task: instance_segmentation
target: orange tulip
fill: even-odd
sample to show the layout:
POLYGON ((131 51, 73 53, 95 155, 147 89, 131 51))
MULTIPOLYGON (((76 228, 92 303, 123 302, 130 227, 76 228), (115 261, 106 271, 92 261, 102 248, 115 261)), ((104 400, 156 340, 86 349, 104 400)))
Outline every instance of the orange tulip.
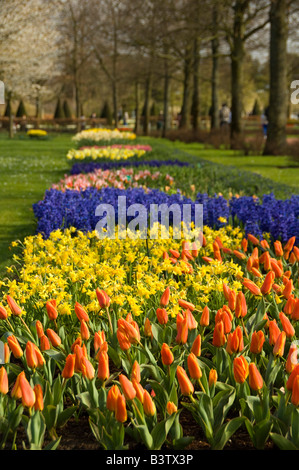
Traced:
POLYGON ((285 250, 283 251, 291 251, 293 248, 296 238, 295 236, 294 236, 290 238, 285 245, 283 249, 285 250))
POLYGON ((250 242, 254 245, 259 245, 260 242, 259 241, 254 235, 250 234, 249 233, 247 237, 250 242))
POLYGON ((293 369, 289 376, 288 381, 287 379, 286 386, 287 390, 292 390, 293 385, 295 377, 298 375, 299 375, 299 364, 296 364, 293 369))
POLYGON ((210 369, 208 381, 209 387, 211 387, 216 384, 218 377, 217 371, 214 369, 210 369))
POLYGON ((215 317, 215 323, 217 323, 220 321, 222 321, 224 326, 224 333, 227 334, 231 331, 232 327, 232 319, 233 317, 229 308, 225 306, 223 308, 218 310, 215 317))
POLYGON ((283 310, 287 315, 291 315, 291 317, 296 304, 296 300, 292 294, 289 298, 288 298, 283 310))
POLYGON ((168 320, 168 315, 166 309, 162 308, 157 308, 156 313, 158 322, 162 325, 163 325, 167 324, 168 320))
POLYGON ((162 363, 167 366, 172 364, 174 360, 174 357, 168 345, 169 344, 163 343, 161 349, 161 355, 162 363))
POLYGON ((17 359, 23 356, 23 351, 17 339, 14 335, 10 335, 7 339, 7 342, 12 353, 15 358, 17 359))
POLYGON ((118 397, 121 395, 120 391, 117 385, 115 383, 109 390, 107 394, 107 399, 106 403, 107 409, 111 411, 116 412, 117 402, 118 397))
POLYGON ((200 325, 205 327, 209 325, 209 308, 206 306, 205 306, 202 312, 200 320, 200 325))
POLYGON ((136 395, 136 391, 132 383, 125 375, 121 374, 119 376, 119 381, 124 395, 127 401, 128 400, 129 401, 134 399, 136 395))
POLYGON ((215 324, 215 325, 213 333, 213 339, 212 344, 217 347, 220 347, 224 345, 226 341, 225 335, 224 332, 224 325, 222 321, 220 321, 215 324))
POLYGON ((181 299, 179 299, 178 302, 180 307, 184 309, 188 309, 192 312, 195 308, 194 304, 191 303, 185 300, 181 299))
POLYGON ((291 401, 294 406, 298 407, 299 405, 299 375, 297 375, 294 380, 293 384, 292 391, 291 401))
POLYGON ((119 395, 117 398, 115 414, 115 417, 118 422, 124 423, 127 419, 126 401, 124 396, 120 394, 119 395))
POLYGON ((44 332, 42 322, 41 324, 40 320, 37 320, 35 325, 36 327, 37 335, 39 339, 44 335, 44 332))
POLYGON ((147 390, 144 390, 143 401, 143 405, 144 411, 147 416, 154 416, 156 413, 156 407, 150 395, 147 390))
POLYGON ((286 340, 286 334, 283 330, 279 335, 274 345, 273 350, 273 354, 276 356, 280 356, 282 357, 284 353, 284 351, 286 340))
POLYGON ((233 250, 233 253, 237 258, 241 260, 246 259, 246 255, 243 253, 237 250, 233 250))
POLYGON ((50 320, 56 320, 58 316, 58 312, 56 306, 56 301, 54 300, 50 300, 46 302, 46 306, 47 314, 50 320))
POLYGON ((42 367, 45 362, 45 361, 41 353, 36 345, 30 341, 29 340, 26 344, 25 351, 26 359, 28 367, 34 369, 38 367, 42 367))
POLYGON ((177 412, 177 407, 173 402, 169 401, 168 401, 166 406, 166 410, 169 415, 171 415, 177 412))
POLYGON ((5 363, 9 363, 10 359, 10 349, 7 343, 4 343, 4 361, 5 363))
POLYGON ((80 332, 82 339, 82 340, 87 341, 90 337, 90 333, 87 325, 85 321, 83 319, 80 323, 80 332))
POLYGON ((227 338, 227 342, 226 351, 230 354, 231 354, 242 351, 244 349, 243 336, 241 328, 239 326, 233 331, 235 332, 230 333, 227 338))
POLYGON ((293 282, 291 278, 286 284, 284 289, 282 293, 283 296, 287 299, 291 296, 293 288, 293 282))
POLYGON ((142 403, 143 403, 144 395, 144 389, 141 384, 134 379, 132 379, 132 383, 134 388, 136 392, 136 398, 142 403))
POLYGON ((5 369, 3 365, 0 370, 0 392, 2 395, 6 395, 7 394, 9 390, 9 386, 8 377, 6 369, 5 369))
POLYGON ((257 391, 263 388, 263 379, 255 364, 253 362, 249 364, 249 385, 253 390, 257 391))
POLYGON ((120 348, 124 351, 126 351, 130 349, 131 345, 131 343, 128 337, 124 332, 119 329, 118 329, 116 333, 117 338, 119 343, 120 348))
POLYGON ((95 374, 95 370, 92 364, 89 359, 84 356, 82 356, 81 359, 81 363, 80 368, 83 376, 90 380, 91 380, 94 378, 95 374))
POLYGON ((48 338, 44 333, 40 338, 40 347, 41 351, 51 350, 51 346, 48 338))
POLYGON ((187 342, 188 336, 188 319, 187 317, 183 317, 180 313, 178 315, 177 313, 176 323, 177 331, 176 342, 181 344, 185 344, 187 342))
POLYGON ((34 390, 33 390, 25 376, 26 375, 20 375, 19 386, 21 391, 22 405, 25 407, 32 408, 34 405, 36 400, 36 396, 34 390))
POLYGON ((235 380, 238 383, 244 383, 247 377, 249 372, 249 368, 248 363, 244 357, 245 356, 239 356, 234 359, 233 364, 233 372, 235 380))
POLYGON ((190 377, 193 379, 197 380, 201 378, 202 376, 202 372, 196 356, 191 352, 188 356, 187 359, 187 363, 190 377))
POLYGON ((241 291, 237 293, 236 301, 235 314, 237 318, 244 317, 246 316, 247 312, 247 306, 245 296, 241 291))
POLYGON ((12 388, 11 393, 11 397, 17 400, 22 398, 22 392, 20 386, 20 379, 23 375, 25 378, 25 373, 23 370, 17 377, 15 382, 12 388))
POLYGON ((77 302, 76 301, 74 308, 76 315, 80 322, 83 320, 87 322, 89 322, 89 317, 87 313, 83 307, 82 305, 77 302))
POLYGON ((181 366, 177 366, 177 370, 176 371, 177 377, 182 395, 187 396, 193 394, 194 390, 194 388, 190 380, 187 375, 186 371, 181 366))
POLYGON ((191 330, 196 329, 198 324, 193 315, 189 309, 188 309, 184 311, 183 314, 187 319, 187 324, 188 330, 191 330))
POLYGON ((223 282, 222 284, 223 288, 223 292, 224 296, 227 301, 229 300, 230 289, 227 285, 227 284, 223 282))
POLYGON ((134 344, 139 342, 140 340, 140 334, 138 328, 134 322, 134 325, 129 322, 123 318, 119 318, 117 322, 118 329, 127 336, 130 342, 134 344))
POLYGON ((146 318, 144 324, 144 333, 146 337, 153 338, 152 329, 150 321, 148 318, 146 318))
POLYGON ((252 281, 249 279, 244 279, 243 282, 243 284, 252 294, 257 296, 261 295, 261 291, 259 287, 252 281))
POLYGON ((57 333, 52 329, 48 328, 46 331, 48 337, 53 347, 57 347, 61 345, 61 339, 57 333))
POLYGON ((230 290, 229 294, 228 305, 228 306, 231 311, 234 311, 236 306, 236 292, 234 290, 230 290))
POLYGON ((170 289, 168 286, 163 293, 160 300, 160 306, 162 307, 166 307, 168 305, 170 296, 170 289))
POLYGON ((137 360, 135 360, 132 367, 131 376, 131 380, 135 379, 138 383, 139 382, 141 381, 141 377, 140 366, 137 360))
POLYGON ((100 307, 100 308, 105 309, 109 307, 111 302, 111 300, 105 291, 98 288, 97 287, 96 292, 97 297, 100 307))
POLYGON ((7 310, 6 312, 5 306, 4 308, 1 304, 0 306, 0 319, 3 320, 7 319, 8 315, 7 310))
POLYGON ((103 352, 99 354, 98 361, 98 371, 97 376, 100 380, 105 381, 109 378, 110 374, 109 365, 109 359, 108 355, 104 350, 103 352))
POLYGON ((291 344, 288 354, 286 362, 286 366, 285 366, 287 373, 291 373, 298 362, 298 349, 296 344, 291 344))
POLYGON ((267 295, 270 291, 274 282, 275 275, 274 275, 273 271, 269 271, 265 277, 265 278, 260 290, 263 295, 267 295))
POLYGON ((299 298, 297 299, 295 299, 293 311, 292 310, 291 316, 292 320, 297 321, 299 318, 299 298))
POLYGON ((94 350, 96 354, 100 348, 104 343, 106 341, 105 332, 103 331, 97 331, 99 332, 95 332, 94 337, 94 350))
POLYGON ((195 339, 192 345, 191 350, 192 353, 196 355, 195 356, 199 357, 201 354, 201 336, 202 335, 198 334, 195 339))
POLYGON ((274 248, 276 256, 279 257, 283 256, 283 249, 280 241, 275 241, 274 244, 274 248))
POLYGON ((36 384, 33 390, 35 394, 35 400, 34 407, 36 411, 42 411, 44 408, 43 392, 42 388, 40 384, 36 384))
POLYGON ((12 313, 14 315, 18 316, 22 314, 22 310, 17 304, 13 298, 9 295, 6 296, 7 302, 12 313))
POLYGON ((265 336, 262 330, 258 330, 260 331, 254 331, 252 334, 250 346, 250 352, 254 353, 252 354, 257 354, 261 353, 265 340, 265 336))
POLYGON ((266 241, 265 239, 261 241, 261 246, 265 249, 270 249, 270 247, 267 241, 267 239, 266 241))
POLYGON ((68 354, 68 357, 67 355, 66 360, 64 368, 61 374, 61 375, 64 379, 68 379, 72 377, 73 377, 75 370, 75 363, 76 355, 74 354, 68 354))
POLYGON ((290 321, 283 312, 280 312, 279 314, 279 318, 281 322, 283 330, 288 338, 292 338, 295 334, 295 330, 293 326, 290 321))
POLYGON ((278 337, 281 332, 277 324, 275 319, 270 321, 269 322, 268 326, 269 330, 269 344, 274 346, 274 345, 276 342, 278 337))

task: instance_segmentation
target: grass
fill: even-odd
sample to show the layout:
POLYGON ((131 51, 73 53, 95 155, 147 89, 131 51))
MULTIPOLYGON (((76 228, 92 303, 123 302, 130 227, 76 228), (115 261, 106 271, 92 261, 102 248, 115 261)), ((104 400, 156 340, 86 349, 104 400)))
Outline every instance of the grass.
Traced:
POLYGON ((264 177, 269 178, 276 182, 286 184, 295 188, 298 192, 299 184, 299 165, 295 166, 288 156, 265 156, 257 155, 243 156, 241 152, 237 152, 232 150, 217 150, 210 148, 206 148, 203 144, 197 143, 188 144, 181 142, 172 142, 168 141, 168 145, 174 148, 180 149, 191 154, 218 164, 235 166, 240 169, 257 173, 264 177))
POLYGON ((67 135, 54 136, 45 141, 30 140, 16 136, 13 140, 8 139, 6 134, 0 134, 0 272, 4 272, 4 268, 8 265, 11 258, 9 247, 12 241, 23 238, 35 232, 35 222, 32 210, 32 204, 42 199, 45 191, 54 182, 59 180, 67 171, 68 167, 65 155, 71 144, 71 137, 67 135))
MULTIPOLYGON (((43 198, 45 190, 49 188, 54 182, 58 182, 70 168, 66 159, 66 153, 72 146, 70 134, 51 135, 47 141, 30 140, 22 136, 17 136, 11 140, 4 133, 0 133, 0 274, 5 274, 5 269, 11 262, 10 244, 15 240, 22 240, 27 236, 35 233, 36 224, 32 210, 32 205, 43 198)), ((158 156, 160 143, 164 143, 169 151, 169 158, 180 158, 187 159, 186 154, 182 156, 179 151, 189 152, 192 162, 197 157, 225 165, 233 165, 238 168, 255 172, 279 182, 283 182, 297 188, 299 181, 299 168, 285 169, 277 167, 288 165, 288 157, 264 157, 256 156, 244 157, 229 150, 219 150, 207 149, 201 144, 186 144, 179 142, 174 143, 163 139, 144 138, 140 139, 155 146, 158 156)))

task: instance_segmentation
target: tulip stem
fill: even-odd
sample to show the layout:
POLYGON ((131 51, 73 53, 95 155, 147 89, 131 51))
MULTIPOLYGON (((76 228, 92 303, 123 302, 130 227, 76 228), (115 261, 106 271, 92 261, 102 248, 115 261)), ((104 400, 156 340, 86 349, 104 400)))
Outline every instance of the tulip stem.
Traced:
POLYGON ((202 383, 199 377, 198 382, 199 384, 201 389, 205 394, 206 392, 202 383))
POLYGON ((14 328, 13 327, 7 318, 6 319, 6 320, 8 324, 12 331, 13 332, 14 332, 14 328))
POLYGON ((244 332, 247 339, 249 338, 248 335, 246 328, 244 323, 243 318, 241 320, 244 332))
POLYGON ((29 328, 26 323, 22 317, 20 317, 21 320, 25 327, 28 331, 30 334, 31 336, 31 332, 29 328))
POLYGON ((110 328, 111 333, 113 336, 113 330, 112 323, 109 311, 109 309, 110 308, 106 307, 106 311, 107 315, 110 328))
POLYGON ((138 408, 138 407, 135 402, 133 398, 132 402, 135 409, 136 410, 139 417, 142 421, 143 422, 144 422, 144 418, 141 414, 139 409, 138 408))

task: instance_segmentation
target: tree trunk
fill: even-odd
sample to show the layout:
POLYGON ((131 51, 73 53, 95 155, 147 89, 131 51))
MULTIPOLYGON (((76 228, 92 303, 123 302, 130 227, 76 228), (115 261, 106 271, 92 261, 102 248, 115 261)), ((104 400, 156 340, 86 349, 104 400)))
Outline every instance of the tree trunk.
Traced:
POLYGON ((164 85, 163 109, 163 118, 162 137, 166 138, 166 133, 167 133, 169 117, 169 88, 170 80, 168 66, 168 61, 166 58, 164 64, 165 64, 164 85))
POLYGON ((112 84, 113 105, 114 120, 115 120, 114 124, 116 129, 118 126, 118 104, 117 87, 115 81, 113 81, 112 84))
POLYGON ((211 42, 212 56, 212 68, 211 91, 211 129, 219 129, 219 100, 218 96, 219 82, 219 56, 218 58, 219 50, 218 25, 218 12, 217 8, 214 8, 213 13, 213 26, 214 24, 213 38, 211 42))
POLYGON ((146 79, 145 86, 145 99, 144 106, 143 127, 143 134, 147 136, 149 132, 150 111, 151 92, 152 82, 152 76, 151 71, 146 79))
POLYGON ((287 66, 287 54, 286 54, 288 30, 288 23, 287 0, 272 0, 270 10, 270 87, 269 110, 269 120, 266 144, 264 150, 264 155, 269 155, 282 154, 285 148, 286 142, 286 127, 287 121, 288 99, 287 66))
POLYGON ((233 40, 231 54, 231 97, 232 101, 231 106, 231 111, 232 115, 231 122, 231 136, 232 140, 242 132, 242 112, 243 104, 242 95, 243 73, 244 45, 244 7, 243 2, 237 1, 235 5, 235 9, 233 31, 233 40))
POLYGON ((184 70, 183 93, 183 97, 182 108, 181 113, 180 128, 188 128, 190 124, 190 91, 191 69, 192 64, 191 53, 191 48, 187 46, 186 53, 184 64, 184 70))
POLYGON ((199 42, 198 38, 195 38, 193 48, 193 86, 192 105, 191 109, 192 119, 192 127, 194 131, 197 131, 199 127, 199 106, 200 102, 199 97, 199 66, 200 62, 199 49, 199 42))
POLYGON ((138 81, 136 81, 135 86, 135 122, 134 131, 136 135, 139 131, 139 109, 140 103, 139 105, 140 100, 139 93, 139 85, 138 81))

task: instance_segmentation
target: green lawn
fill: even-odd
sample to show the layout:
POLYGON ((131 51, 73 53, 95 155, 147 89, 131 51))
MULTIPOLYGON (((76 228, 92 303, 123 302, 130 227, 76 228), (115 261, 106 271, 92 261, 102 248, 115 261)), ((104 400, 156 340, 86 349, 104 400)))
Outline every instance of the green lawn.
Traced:
POLYGON ((243 156, 240 152, 236 152, 231 150, 218 150, 205 148, 203 144, 194 143, 188 144, 177 142, 168 142, 168 145, 174 148, 178 148, 193 155, 196 155, 201 158, 217 163, 225 165, 231 165, 241 169, 257 173, 274 181, 286 184, 299 190, 299 165, 295 166, 288 156, 243 156))
POLYGON ((29 140, 24 138, 16 137, 12 140, 8 139, 6 134, 0 134, 0 271, 2 271, 9 261, 11 256, 9 248, 10 243, 18 238, 22 240, 25 236, 35 233, 35 223, 32 208, 32 204, 42 199, 45 191, 54 182, 58 181, 68 170, 68 165, 66 159, 66 153, 71 145, 71 137, 67 135, 54 136, 45 141, 29 140))

